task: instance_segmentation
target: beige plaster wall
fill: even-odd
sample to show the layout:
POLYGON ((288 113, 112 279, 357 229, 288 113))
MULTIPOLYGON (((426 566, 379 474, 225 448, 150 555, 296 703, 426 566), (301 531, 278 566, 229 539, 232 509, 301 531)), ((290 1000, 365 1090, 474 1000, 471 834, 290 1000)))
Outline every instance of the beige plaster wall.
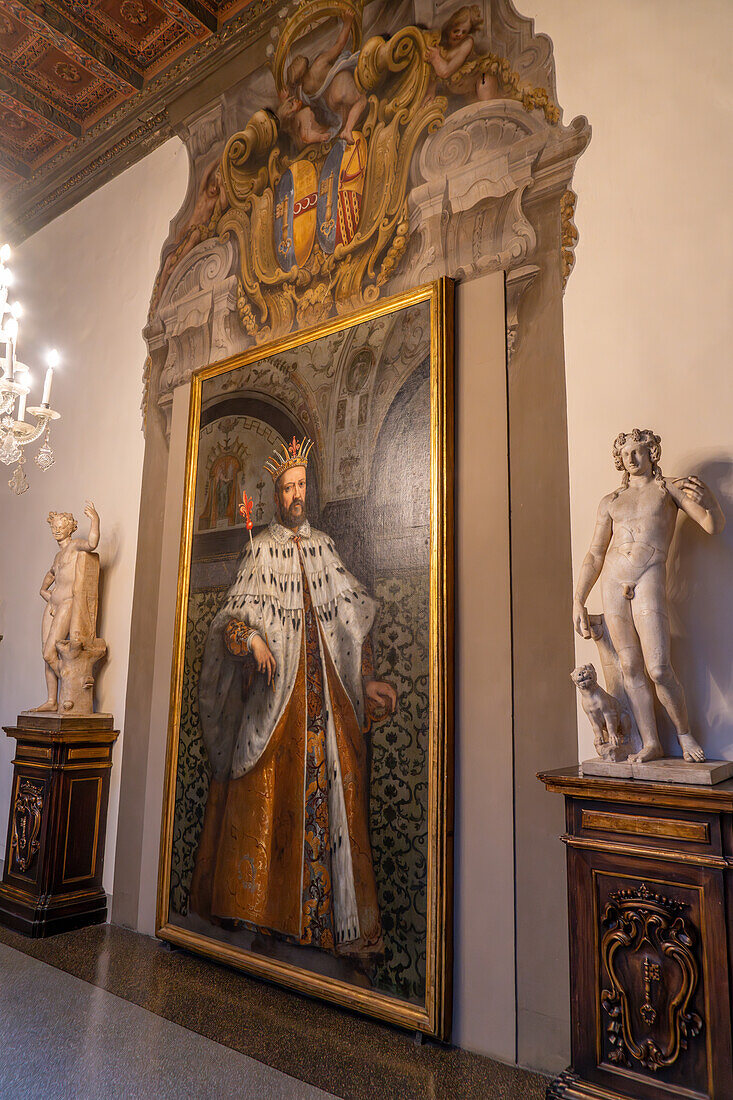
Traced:
MULTIPOLYGON (((593 126, 593 139, 576 170, 578 259, 566 291, 564 312, 567 381, 573 554, 575 576, 589 543, 599 497, 619 484, 609 453, 618 431, 650 426, 663 437, 662 469, 669 475, 698 474, 714 488, 729 519, 724 536, 711 540, 687 520, 680 522, 670 561, 670 591, 675 662, 688 694, 692 724, 710 755, 733 757, 733 373, 729 357, 733 340, 732 279, 733 207, 730 200, 733 7, 729 0, 626 0, 581 4, 573 0, 533 0, 526 10, 553 40, 559 92, 566 118, 584 112, 593 126)), ((592 755, 592 739, 585 715, 579 714, 580 758, 592 755)), ((578 640, 577 661, 594 660, 595 646, 578 640)), ((600 612, 600 596, 592 593, 589 609, 600 612)))
MULTIPOLYGON (((86 536, 85 499, 92 499, 100 513, 102 536, 99 550, 104 574, 99 627, 109 646, 109 658, 98 679, 98 703, 123 726, 130 637, 130 616, 137 545, 139 497, 144 444, 140 420, 141 380, 146 351, 141 332, 168 222, 186 189, 187 169, 185 149, 175 138, 29 239, 14 253, 15 293, 25 308, 18 356, 33 368, 37 400, 43 380, 45 350, 52 344, 62 352, 63 364, 54 383, 53 403, 63 415, 51 434, 57 463, 44 474, 27 458, 30 489, 18 499, 5 484, 12 470, 0 466, 0 631, 0 722, 11 723, 20 710, 37 705, 46 697, 39 632, 43 605, 37 591, 57 549, 45 520, 50 509, 74 511, 86 536)), ((105 889, 112 890, 122 747, 121 737, 114 750, 104 878, 105 889)), ((0 738, 0 844, 4 849, 11 776, 13 742, 0 738)))

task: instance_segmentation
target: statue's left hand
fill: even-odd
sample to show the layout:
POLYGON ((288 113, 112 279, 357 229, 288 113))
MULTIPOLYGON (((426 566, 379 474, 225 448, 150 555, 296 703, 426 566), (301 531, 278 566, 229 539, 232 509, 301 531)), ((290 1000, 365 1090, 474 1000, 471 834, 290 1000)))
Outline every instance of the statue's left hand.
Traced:
POLYGON ((669 491, 676 504, 701 526, 708 535, 718 534, 724 530, 726 523, 726 518, 712 490, 697 476, 692 476, 666 481, 669 491))
POLYGON ((376 710, 384 712, 383 716, 391 715, 395 711, 397 703, 397 693, 394 687, 390 684, 383 681, 372 680, 365 683, 365 693, 367 702, 376 710))
POLYGON ((688 498, 707 510, 710 510, 713 505, 712 495, 706 484, 700 479, 694 475, 680 479, 676 483, 677 485, 688 498))
POLYGON ((90 520, 99 519, 99 517, 94 505, 91 501, 87 501, 85 506, 84 513, 90 520))

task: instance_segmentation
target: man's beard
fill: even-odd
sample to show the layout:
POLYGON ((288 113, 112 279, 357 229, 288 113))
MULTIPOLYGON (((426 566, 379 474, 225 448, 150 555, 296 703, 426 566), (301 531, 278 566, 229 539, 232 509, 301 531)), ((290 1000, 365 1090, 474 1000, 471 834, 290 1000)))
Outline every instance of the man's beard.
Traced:
POLYGON ((285 527, 294 528, 300 526, 305 522, 306 516, 306 511, 304 502, 300 500, 293 500, 287 510, 281 503, 279 508, 280 512, 281 522, 285 527))

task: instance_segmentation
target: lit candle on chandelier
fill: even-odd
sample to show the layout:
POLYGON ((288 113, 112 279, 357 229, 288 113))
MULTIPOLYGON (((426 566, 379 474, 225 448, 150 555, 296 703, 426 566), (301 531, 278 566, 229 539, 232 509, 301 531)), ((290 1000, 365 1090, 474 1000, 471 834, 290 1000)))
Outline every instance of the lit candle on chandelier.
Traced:
MULTIPOLYGON (((19 398, 18 416, 17 420, 22 423, 25 419, 27 393, 22 393, 19 398)), ((24 380, 26 385, 30 386, 31 382, 30 376, 26 373, 24 380)))
POLYGON ((9 348, 7 354, 7 375, 10 381, 14 381, 15 363, 15 345, 18 333, 18 322, 16 317, 12 316, 5 322, 4 329, 4 334, 8 338, 9 348))
POLYGON ((56 349, 52 349, 47 356, 48 368, 46 372, 43 392, 42 403, 43 407, 49 407, 54 368, 58 367, 60 361, 60 357, 56 349))

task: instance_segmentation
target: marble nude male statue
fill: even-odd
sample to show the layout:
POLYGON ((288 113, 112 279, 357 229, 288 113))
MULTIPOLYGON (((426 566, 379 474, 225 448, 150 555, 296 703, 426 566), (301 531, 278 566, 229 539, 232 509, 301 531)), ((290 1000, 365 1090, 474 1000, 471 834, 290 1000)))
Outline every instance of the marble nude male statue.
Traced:
POLYGON ((329 535, 310 527, 306 513, 306 470, 310 440, 295 441, 265 464, 274 481, 277 519, 256 536, 243 555, 236 579, 210 629, 199 684, 199 709, 212 775, 190 895, 190 909, 205 919, 283 936, 293 942, 343 957, 352 965, 365 964, 382 951, 382 934, 369 834, 367 735, 370 724, 394 712, 398 698, 393 686, 375 677, 370 637, 377 606, 360 582, 346 570, 329 535))
MULTIPOLYGON (((77 526, 73 514, 64 512, 50 512, 48 522, 59 548, 51 567, 44 578, 40 593, 46 604, 42 622, 42 641, 47 689, 47 700, 35 710, 41 712, 55 712, 59 704, 60 659, 65 646, 79 648, 85 643, 95 641, 97 602, 98 564, 96 556, 88 570, 83 569, 87 559, 81 560, 84 555, 91 555, 97 548, 100 536, 99 516, 93 504, 88 501, 83 513, 91 520, 88 539, 72 539, 77 526)), ((64 709, 73 709, 67 705, 64 709)))
POLYGON ((671 663, 669 619, 666 590, 666 563, 679 509, 710 534, 722 532, 726 520, 711 490, 698 477, 665 478, 660 470, 661 440, 649 428, 618 435, 612 448, 616 468, 623 473, 622 486, 601 500, 592 542, 581 568, 573 604, 573 620, 576 631, 585 639, 594 636, 586 607, 588 595, 600 577, 604 618, 620 664, 624 685, 642 740, 641 750, 629 758, 634 763, 663 757, 654 711, 653 684, 658 700, 670 717, 686 761, 704 761, 704 752, 691 733, 684 692, 671 663))

